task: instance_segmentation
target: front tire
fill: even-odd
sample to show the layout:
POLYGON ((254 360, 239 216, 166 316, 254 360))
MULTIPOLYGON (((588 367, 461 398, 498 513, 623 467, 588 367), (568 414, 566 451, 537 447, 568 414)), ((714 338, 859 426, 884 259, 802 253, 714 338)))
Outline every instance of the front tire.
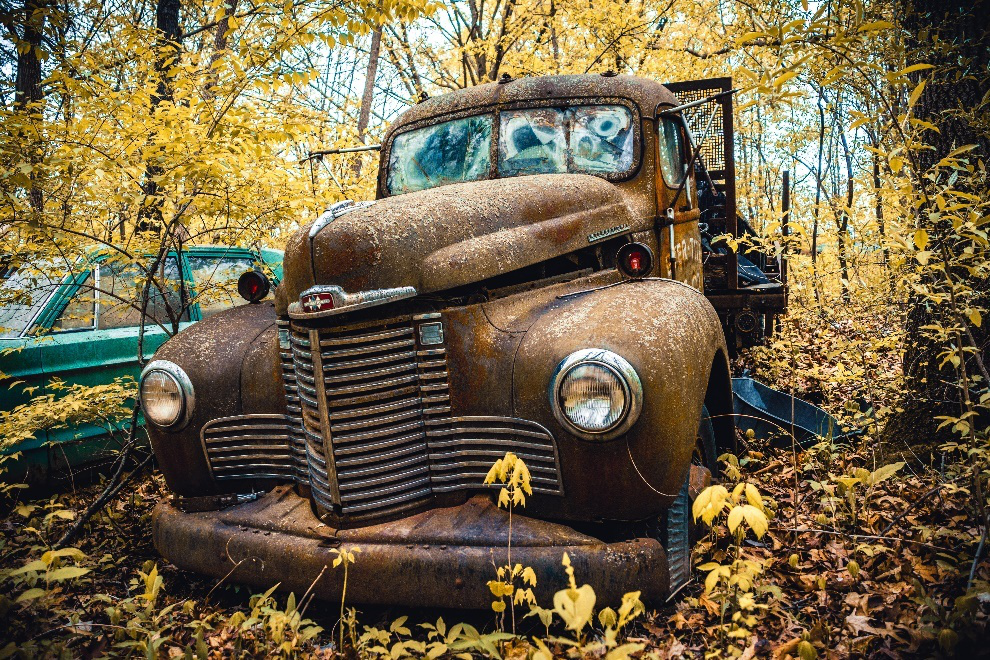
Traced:
POLYGON ((679 493, 667 513, 665 523, 665 544, 668 558, 670 590, 672 596, 689 582, 691 577, 691 548, 697 539, 697 526, 693 524, 691 512, 693 501, 703 487, 701 483, 709 482, 716 460, 715 451, 715 434, 707 408, 703 404, 692 461, 679 493))

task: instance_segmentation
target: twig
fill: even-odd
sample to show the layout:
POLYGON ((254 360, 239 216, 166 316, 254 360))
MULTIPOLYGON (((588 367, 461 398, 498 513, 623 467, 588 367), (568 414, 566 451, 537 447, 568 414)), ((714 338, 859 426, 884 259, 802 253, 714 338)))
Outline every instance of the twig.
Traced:
POLYGON ((772 528, 772 531, 788 533, 805 534, 803 533, 816 534, 827 534, 846 537, 856 539, 879 540, 909 543, 939 551, 949 552, 953 552, 953 549, 910 539, 899 537, 888 537, 876 535, 868 535, 849 533, 832 530, 816 529, 784 528, 772 528))
POLYGON ((979 543, 972 563, 967 582, 967 591, 971 588, 975 576, 975 572, 977 567, 987 538, 988 527, 985 523, 984 530, 979 543))
MULTIPOLYGON (((250 560, 254 562, 257 558, 249 556, 242 559, 236 563, 230 571, 213 586, 203 599, 204 603, 208 601, 213 592, 222 584, 246 561, 250 560)), ((228 553, 228 558, 230 558, 228 553)))
POLYGON ((938 484, 934 487, 916 499, 902 512, 895 517, 884 529, 880 535, 885 536, 894 526, 898 522, 914 509, 920 504, 932 495, 938 492, 942 487, 959 479, 958 477, 947 482, 938 484))
POLYGON ((127 441, 119 457, 116 469, 108 481, 103 491, 97 498, 53 546, 54 549, 59 549, 64 547, 75 539, 89 519, 105 506, 133 476, 149 462, 153 455, 152 453, 125 478, 121 478, 123 471, 135 442, 137 427, 137 420, 140 408, 140 404, 136 402, 131 415, 127 441))

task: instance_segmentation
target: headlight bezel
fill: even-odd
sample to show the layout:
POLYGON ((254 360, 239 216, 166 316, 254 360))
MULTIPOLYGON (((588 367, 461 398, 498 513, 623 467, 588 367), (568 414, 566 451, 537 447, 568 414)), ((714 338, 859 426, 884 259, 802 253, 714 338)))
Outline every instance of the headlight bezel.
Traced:
POLYGON ((142 411, 147 422, 157 428, 172 432, 180 430, 188 424, 195 408, 195 391, 187 374, 179 365, 167 360, 153 360, 146 365, 141 374, 138 386, 138 395, 141 400, 142 411), (161 424, 157 422, 149 415, 144 403, 143 392, 145 380, 151 373, 156 371, 164 374, 171 379, 178 385, 180 394, 180 411, 175 421, 168 424, 161 424))
POLYGON ((559 423, 572 434, 581 439, 599 442, 613 439, 626 433, 638 419, 642 410, 643 398, 642 383, 635 369, 625 358, 607 349, 591 348, 573 352, 561 361, 555 370, 548 387, 548 396, 553 414, 559 423), (589 364, 603 367, 615 375, 622 386, 625 397, 624 409, 612 426, 601 430, 587 430, 577 425, 569 418, 560 405, 560 391, 567 377, 575 368, 589 364))

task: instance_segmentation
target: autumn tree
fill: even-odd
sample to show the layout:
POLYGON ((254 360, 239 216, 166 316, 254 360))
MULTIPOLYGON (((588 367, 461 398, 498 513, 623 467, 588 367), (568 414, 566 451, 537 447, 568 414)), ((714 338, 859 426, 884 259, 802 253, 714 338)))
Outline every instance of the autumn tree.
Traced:
MULTIPOLYGON (((908 49, 914 62, 933 65, 934 69, 917 74, 926 83, 914 107, 921 146, 912 152, 919 196, 916 213, 918 248, 932 253, 932 268, 925 272, 909 301, 904 367, 908 387, 902 413, 892 420, 887 435, 924 441, 952 438, 953 425, 944 425, 938 430, 940 417, 964 417, 973 410, 971 397, 988 386, 983 358, 990 341, 980 310, 988 307, 990 291, 984 265, 965 258, 975 250, 965 228, 946 212, 946 199, 965 203, 986 195, 977 171, 947 167, 944 160, 962 147, 970 164, 986 159, 990 151, 990 129, 985 118, 990 88, 990 29, 982 18, 990 6, 986 2, 914 0, 903 4, 908 49)), ((977 247, 977 255, 986 253, 977 247)))

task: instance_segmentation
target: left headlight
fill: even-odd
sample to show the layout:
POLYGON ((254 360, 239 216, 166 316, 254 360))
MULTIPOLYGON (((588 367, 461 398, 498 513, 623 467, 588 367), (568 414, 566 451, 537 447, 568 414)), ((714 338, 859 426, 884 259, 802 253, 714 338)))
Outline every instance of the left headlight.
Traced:
POLYGON ((177 430, 189 422, 194 406, 194 390, 186 373, 175 363, 164 360, 154 360, 147 365, 141 374, 140 389, 141 407, 147 420, 156 426, 169 430, 177 430))
POLYGON ((549 394, 551 408, 558 421, 578 437, 590 440, 608 440, 620 435, 630 428, 640 414, 643 396, 642 385, 638 375, 630 363, 616 353, 603 349, 585 349, 571 354, 559 364, 550 383, 549 394))

